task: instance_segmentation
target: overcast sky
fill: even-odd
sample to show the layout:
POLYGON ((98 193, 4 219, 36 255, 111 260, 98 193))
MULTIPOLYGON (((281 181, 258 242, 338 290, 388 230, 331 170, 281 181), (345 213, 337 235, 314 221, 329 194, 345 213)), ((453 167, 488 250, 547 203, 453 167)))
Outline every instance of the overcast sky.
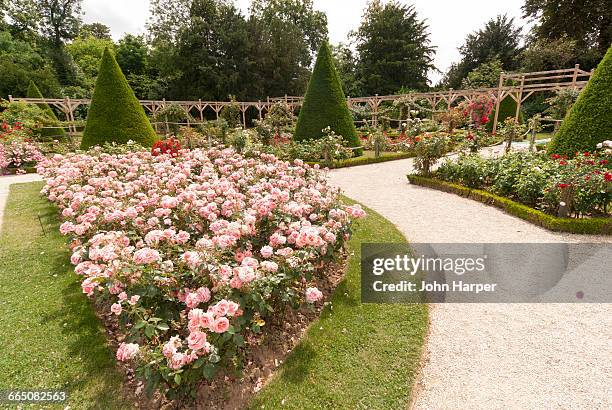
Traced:
MULTIPOLYGON (((401 0, 402 3, 414 4, 421 19, 426 19, 431 35, 432 44, 437 47, 435 61, 435 66, 443 72, 459 58, 458 47, 462 44, 467 34, 483 26, 487 20, 499 14, 507 14, 515 19, 520 26, 526 26, 527 22, 521 19, 521 6, 525 0, 506 0, 502 1, 480 0, 466 0, 462 1, 452 0, 401 0)), ((140 34, 144 32, 144 26, 149 16, 149 0, 83 0, 84 20, 88 22, 100 22, 110 26, 114 40, 126 33, 140 34)), ((359 25, 362 13, 367 0, 314 0, 315 8, 327 13, 329 34, 331 43, 346 42, 348 33, 359 25)), ((236 4, 246 13, 250 0, 236 0, 236 4)), ((441 74, 433 72, 428 76, 433 83, 437 82, 441 74)))

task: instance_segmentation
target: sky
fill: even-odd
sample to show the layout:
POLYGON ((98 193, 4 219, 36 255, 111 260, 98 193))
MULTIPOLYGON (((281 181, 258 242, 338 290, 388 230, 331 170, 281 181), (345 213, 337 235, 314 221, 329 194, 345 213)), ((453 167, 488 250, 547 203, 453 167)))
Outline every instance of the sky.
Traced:
MULTIPOLYGON (((399 0, 403 3, 414 5, 420 18, 426 20, 429 27, 431 43, 437 48, 434 64, 441 72, 445 72, 452 63, 459 60, 460 55, 457 49, 464 41, 466 35, 484 26, 485 22, 499 14, 506 14, 511 17, 515 17, 516 24, 527 30, 528 22, 521 18, 521 7, 525 0, 505 0, 501 1, 489 0, 399 0)), ((149 0, 83 0, 84 22, 101 22, 110 27, 114 39, 119 39, 125 33, 140 34, 144 33, 149 14, 149 0)), ((315 9, 323 11, 327 14, 329 35, 331 43, 348 42, 348 33, 358 27, 367 0, 314 0, 315 9)), ((250 0, 236 0, 237 5, 246 15, 250 0)), ((433 71, 428 74, 433 85, 441 78, 442 74, 433 71)))

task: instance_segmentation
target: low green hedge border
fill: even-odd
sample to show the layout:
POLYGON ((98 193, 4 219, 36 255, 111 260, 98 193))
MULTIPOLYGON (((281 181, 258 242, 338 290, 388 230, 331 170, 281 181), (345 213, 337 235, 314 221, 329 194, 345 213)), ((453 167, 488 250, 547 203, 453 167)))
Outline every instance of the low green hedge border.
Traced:
POLYGON ((414 153, 406 152, 404 153, 396 153, 384 154, 377 158, 373 157, 367 157, 363 156, 335 162, 331 165, 327 165, 321 162, 306 162, 310 165, 318 164, 322 167, 326 167, 332 169, 342 168, 349 167, 365 165, 410 158, 415 157, 414 153))
POLYGON ((408 175, 408 180, 413 184, 439 190, 475 200, 485 204, 494 206, 503 210, 509 214, 518 217, 541 227, 554 231, 582 234, 601 234, 608 235, 612 234, 612 218, 588 218, 583 219, 565 218, 561 218, 553 216, 506 198, 491 193, 486 191, 467 188, 467 187, 432 178, 415 175, 408 175))

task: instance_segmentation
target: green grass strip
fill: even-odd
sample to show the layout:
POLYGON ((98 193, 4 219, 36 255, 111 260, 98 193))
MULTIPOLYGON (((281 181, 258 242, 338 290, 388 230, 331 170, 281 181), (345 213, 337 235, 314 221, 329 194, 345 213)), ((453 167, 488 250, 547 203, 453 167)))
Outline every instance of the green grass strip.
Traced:
POLYGON ((66 391, 70 399, 59 408, 69 405, 71 409, 105 407, 110 409, 129 408, 122 401, 121 393, 123 377, 116 369, 113 354, 107 344, 101 324, 95 315, 92 305, 82 293, 79 280, 69 262, 70 253, 64 239, 59 233, 57 209, 39 194, 43 183, 12 184, 5 212, 0 241, 0 258, 2 265, 0 272, 0 390, 25 389, 54 389, 66 391))
POLYGON ((300 343, 288 357, 277 373, 251 403, 250 408, 327 409, 353 409, 357 408, 378 409, 405 408, 410 399, 412 387, 418 372, 422 349, 428 326, 428 310, 426 304, 398 304, 392 305, 360 303, 360 243, 374 242, 401 243, 407 241, 393 224, 372 210, 365 208, 369 215, 358 222, 353 236, 349 243, 350 256, 346 276, 333 294, 332 305, 323 311, 319 320, 313 323, 300 343))
POLYGON ((503 210, 509 214, 525 220, 541 227, 554 231, 582 234, 601 234, 608 235, 612 234, 612 218, 562 218, 553 216, 507 198, 496 195, 486 191, 468 188, 464 186, 432 178, 415 175, 407 175, 410 183, 447 192, 478 201, 485 204, 494 206, 503 210))

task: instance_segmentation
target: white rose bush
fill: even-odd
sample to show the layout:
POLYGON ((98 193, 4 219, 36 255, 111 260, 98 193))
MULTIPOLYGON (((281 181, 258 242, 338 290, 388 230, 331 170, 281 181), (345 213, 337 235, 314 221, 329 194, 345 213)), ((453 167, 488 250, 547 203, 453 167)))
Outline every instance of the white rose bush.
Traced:
POLYGON ((82 290, 118 319, 123 337, 116 353, 117 359, 133 367, 140 378, 144 379, 149 392, 158 389, 170 399, 194 395, 199 383, 240 360, 251 335, 266 331, 265 318, 281 314, 286 307, 293 308, 320 302, 323 296, 317 287, 329 263, 338 262, 345 256, 344 248, 351 232, 351 220, 366 215, 359 206, 345 206, 340 203, 337 191, 328 185, 322 173, 298 160, 291 163, 263 154, 246 158, 229 149, 181 150, 177 157, 140 152, 111 155, 98 151, 55 156, 42 162, 38 169, 48 182, 41 192, 60 209, 62 220, 60 232, 69 238, 75 272, 82 278, 82 290))

